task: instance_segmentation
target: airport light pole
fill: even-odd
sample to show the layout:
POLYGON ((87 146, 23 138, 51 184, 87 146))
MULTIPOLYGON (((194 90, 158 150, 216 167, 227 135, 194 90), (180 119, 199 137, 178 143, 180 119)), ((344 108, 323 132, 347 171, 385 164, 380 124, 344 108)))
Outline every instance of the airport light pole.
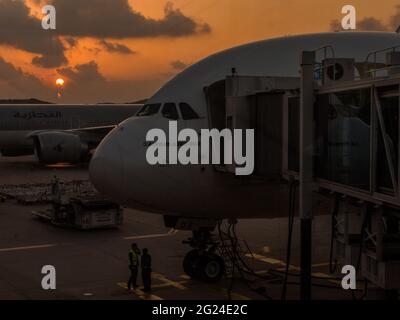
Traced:
POLYGON ((314 75, 315 51, 303 51, 301 57, 301 66, 300 129, 300 184, 299 182, 300 216, 301 258, 300 269, 301 267, 300 284, 300 298, 303 300, 310 300, 312 283, 311 274, 312 248, 312 221, 313 217, 312 206, 313 180, 313 124, 314 102, 314 75))

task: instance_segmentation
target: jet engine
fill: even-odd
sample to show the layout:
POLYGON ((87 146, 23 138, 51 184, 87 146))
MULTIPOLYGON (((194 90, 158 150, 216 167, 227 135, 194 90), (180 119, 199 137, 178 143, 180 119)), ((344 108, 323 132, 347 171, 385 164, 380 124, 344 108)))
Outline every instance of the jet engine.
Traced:
POLYGON ((61 132, 44 132, 33 135, 32 137, 34 141, 35 153, 38 158, 41 162, 50 163, 66 162, 71 163, 76 163, 84 160, 89 154, 89 149, 87 144, 82 142, 79 136, 73 134, 61 132))

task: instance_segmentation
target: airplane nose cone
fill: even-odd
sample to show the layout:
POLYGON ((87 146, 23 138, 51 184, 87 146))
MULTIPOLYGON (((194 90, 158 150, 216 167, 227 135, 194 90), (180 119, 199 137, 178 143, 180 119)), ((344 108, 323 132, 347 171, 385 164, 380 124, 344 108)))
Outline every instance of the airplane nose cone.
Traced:
POLYGON ((123 180, 123 172, 121 152, 117 144, 104 141, 97 149, 90 163, 89 170, 89 174, 91 181, 97 190, 108 198, 117 200, 121 199, 123 180))

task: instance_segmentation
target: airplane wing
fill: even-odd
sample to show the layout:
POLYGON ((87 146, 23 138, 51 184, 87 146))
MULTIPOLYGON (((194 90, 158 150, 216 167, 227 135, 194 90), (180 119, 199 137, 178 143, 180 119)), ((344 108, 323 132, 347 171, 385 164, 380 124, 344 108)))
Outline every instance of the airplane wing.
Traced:
POLYGON ((116 125, 110 125, 108 126, 87 127, 86 128, 68 129, 63 131, 70 132, 92 132, 105 131, 109 132, 110 131, 116 127, 118 126, 116 125))
POLYGON ((88 143, 93 146, 99 144, 109 132, 113 130, 118 125, 109 125, 107 126, 88 127, 82 128, 61 130, 57 129, 51 130, 39 130, 29 133, 26 137, 30 139, 34 139, 34 138, 44 134, 52 134, 50 133, 59 134, 71 134, 79 136, 80 140, 88 143))
POLYGON ((63 130, 63 132, 75 133, 76 134, 81 135, 90 134, 106 136, 110 131, 117 127, 117 125, 108 125, 110 126, 105 126, 91 127, 75 129, 63 130))

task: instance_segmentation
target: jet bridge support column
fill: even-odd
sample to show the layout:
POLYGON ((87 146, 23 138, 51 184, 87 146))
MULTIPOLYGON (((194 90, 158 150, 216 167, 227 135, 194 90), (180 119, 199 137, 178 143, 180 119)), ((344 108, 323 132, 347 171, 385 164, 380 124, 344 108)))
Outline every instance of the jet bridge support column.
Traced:
POLYGON ((303 300, 311 300, 311 291, 312 281, 311 277, 312 245, 312 220, 313 216, 312 211, 313 175, 313 122, 314 88, 314 74, 315 52, 311 51, 303 51, 301 58, 301 92, 300 115, 300 186, 299 190, 300 194, 300 214, 301 228, 300 232, 301 238, 301 257, 300 298, 303 300))

